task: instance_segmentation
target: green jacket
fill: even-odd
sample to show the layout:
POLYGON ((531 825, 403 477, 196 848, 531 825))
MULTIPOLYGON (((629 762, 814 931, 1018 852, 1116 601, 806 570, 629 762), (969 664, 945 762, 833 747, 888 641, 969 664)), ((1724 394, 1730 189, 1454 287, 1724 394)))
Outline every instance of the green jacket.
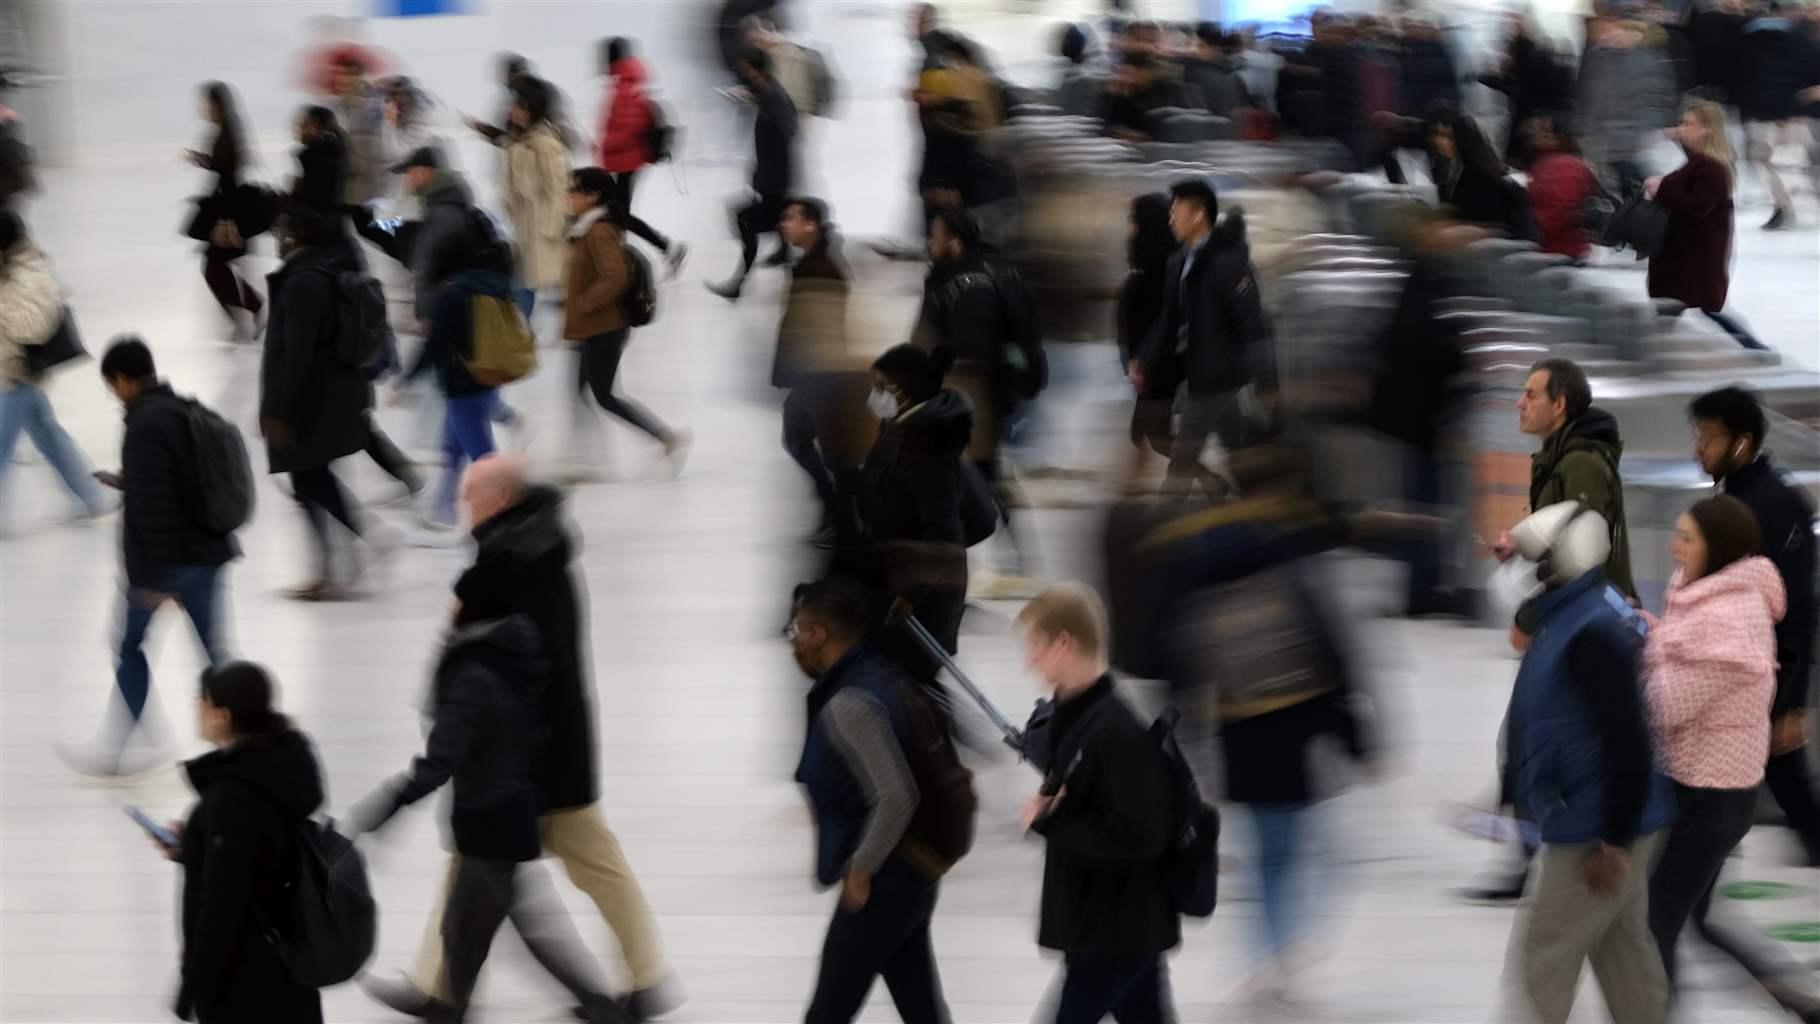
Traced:
POLYGON ((1582 416, 1566 424, 1545 440, 1541 449, 1532 456, 1530 503, 1531 512, 1571 499, 1602 515, 1611 529, 1611 552, 1605 567, 1608 580, 1626 596, 1636 597, 1631 569, 1619 463, 1623 447, 1614 417, 1602 410, 1590 407, 1582 416))

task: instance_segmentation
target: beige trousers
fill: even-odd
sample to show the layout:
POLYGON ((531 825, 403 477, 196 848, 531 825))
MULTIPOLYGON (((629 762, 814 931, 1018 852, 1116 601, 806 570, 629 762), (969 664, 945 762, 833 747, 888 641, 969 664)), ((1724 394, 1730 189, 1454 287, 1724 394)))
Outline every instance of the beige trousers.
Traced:
MULTIPOLYGON (((668 970, 650 908, 617 839, 610 830, 597 804, 548 814, 538 819, 544 853, 559 859, 572 882, 593 900, 618 942, 632 977, 634 991, 654 987, 666 978, 668 970)), ((422 992, 444 1002, 450 1001, 444 968, 441 924, 448 887, 453 878, 457 858, 451 856, 448 871, 432 912, 410 976, 422 992)))

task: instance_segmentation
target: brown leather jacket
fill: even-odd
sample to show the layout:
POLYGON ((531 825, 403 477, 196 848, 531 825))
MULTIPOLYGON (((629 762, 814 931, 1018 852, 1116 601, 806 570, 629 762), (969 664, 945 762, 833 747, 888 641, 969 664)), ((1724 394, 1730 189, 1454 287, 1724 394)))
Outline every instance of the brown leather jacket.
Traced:
POLYGON ((563 338, 576 341, 625 329, 627 325, 621 307, 621 299, 629 283, 628 261, 624 251, 625 243, 621 231, 606 220, 604 207, 596 207, 583 216, 569 232, 570 245, 566 271, 566 300, 563 338))

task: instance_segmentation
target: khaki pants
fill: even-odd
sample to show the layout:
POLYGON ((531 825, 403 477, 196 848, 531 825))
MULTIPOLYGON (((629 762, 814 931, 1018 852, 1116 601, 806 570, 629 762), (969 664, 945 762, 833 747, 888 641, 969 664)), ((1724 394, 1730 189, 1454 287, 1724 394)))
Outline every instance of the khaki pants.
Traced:
MULTIPOLYGON (((615 836, 609 829, 597 804, 548 814, 538 819, 544 853, 559 858, 572 882, 593 900, 618 941, 632 977, 633 990, 643 990, 660 984, 668 974, 656 928, 648 904, 615 836)), ((459 858, 451 857, 448 872, 432 912, 410 977, 421 991, 440 1001, 450 1002, 448 981, 444 967, 441 925, 448 888, 455 876, 459 858)))
POLYGON ((1631 865, 1621 890, 1613 896, 1596 895, 1586 885, 1582 865, 1590 847, 1586 844, 1547 844, 1542 847, 1528 903, 1511 936, 1512 981, 1518 980, 1536 1019, 1546 1024, 1565 1024, 1571 1011, 1583 965, 1590 962, 1615 1024, 1660 1024, 1666 1018, 1668 994, 1666 974, 1648 923, 1648 881, 1666 829, 1636 839, 1629 850, 1631 865))

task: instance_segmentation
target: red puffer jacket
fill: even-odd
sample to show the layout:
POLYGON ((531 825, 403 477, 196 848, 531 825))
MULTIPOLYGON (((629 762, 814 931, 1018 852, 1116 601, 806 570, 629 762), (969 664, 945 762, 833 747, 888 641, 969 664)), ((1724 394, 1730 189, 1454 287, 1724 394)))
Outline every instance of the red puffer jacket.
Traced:
POLYGON ((652 120, 644 89, 647 73, 641 61, 636 58, 627 57, 614 62, 610 69, 615 79, 611 101, 601 123, 598 163, 601 168, 612 173, 629 173, 639 169, 650 162, 647 139, 652 120))
POLYGON ((1534 216, 1540 233, 1540 249, 1545 252, 1560 254, 1577 260, 1586 257, 1592 239, 1582 222, 1582 208, 1595 191, 1596 182, 1592 170, 1580 159, 1567 153, 1551 152, 1531 162, 1529 189, 1534 216))

